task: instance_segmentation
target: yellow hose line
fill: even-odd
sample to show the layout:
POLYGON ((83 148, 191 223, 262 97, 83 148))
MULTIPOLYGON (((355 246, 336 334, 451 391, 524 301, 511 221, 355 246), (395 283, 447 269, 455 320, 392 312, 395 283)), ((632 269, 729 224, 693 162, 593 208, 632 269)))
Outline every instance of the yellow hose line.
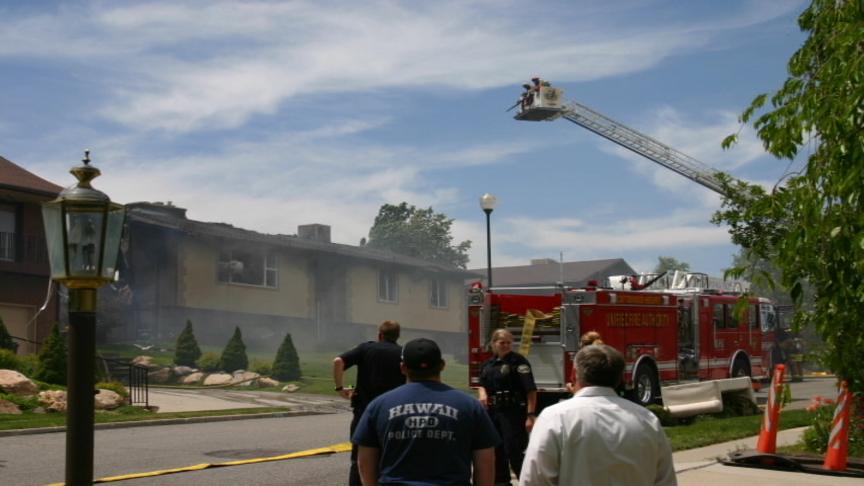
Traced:
MULTIPOLYGON (((197 471, 210 468, 234 466, 267 462, 314 456, 318 455, 345 452, 351 451, 351 442, 344 442, 321 448, 307 450, 276 456, 249 459, 217 463, 204 463, 178 468, 114 476, 95 479, 93 484, 165 475, 183 472, 188 472, 197 471)), ((53 483, 46 486, 62 486, 66 483, 53 483)))

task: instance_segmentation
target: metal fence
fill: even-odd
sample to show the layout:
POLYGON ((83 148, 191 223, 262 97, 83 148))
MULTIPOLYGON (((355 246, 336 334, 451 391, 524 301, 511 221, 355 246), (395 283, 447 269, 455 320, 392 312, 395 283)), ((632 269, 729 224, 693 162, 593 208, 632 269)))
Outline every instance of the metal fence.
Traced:
POLYGON ((130 405, 142 405, 149 408, 149 391, 148 368, 143 366, 136 365, 127 361, 117 359, 103 358, 98 358, 101 360, 108 379, 121 382, 129 390, 129 401, 130 405))

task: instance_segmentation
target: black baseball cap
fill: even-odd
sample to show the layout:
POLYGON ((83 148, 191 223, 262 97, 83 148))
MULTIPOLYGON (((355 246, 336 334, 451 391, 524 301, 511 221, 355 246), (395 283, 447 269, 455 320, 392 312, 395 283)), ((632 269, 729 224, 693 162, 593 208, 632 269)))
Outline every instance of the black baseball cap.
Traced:
POLYGON ((442 360, 441 352, 437 344, 432 340, 424 338, 418 338, 408 342, 403 346, 402 353, 402 360, 408 369, 420 371, 439 369, 442 360))

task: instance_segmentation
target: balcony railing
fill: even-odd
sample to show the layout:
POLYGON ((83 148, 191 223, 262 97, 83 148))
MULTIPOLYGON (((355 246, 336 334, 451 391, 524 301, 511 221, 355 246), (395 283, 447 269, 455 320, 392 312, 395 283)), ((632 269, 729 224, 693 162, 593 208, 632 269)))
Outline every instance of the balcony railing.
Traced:
POLYGON ((0 261, 15 261, 15 233, 4 232, 0 232, 0 261))

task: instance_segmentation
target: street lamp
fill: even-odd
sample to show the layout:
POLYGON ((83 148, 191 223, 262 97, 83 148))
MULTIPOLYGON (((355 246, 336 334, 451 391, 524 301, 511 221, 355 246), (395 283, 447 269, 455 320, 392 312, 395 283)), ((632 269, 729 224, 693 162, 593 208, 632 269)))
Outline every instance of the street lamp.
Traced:
POLYGON ((55 200, 43 204, 42 208, 52 279, 69 288, 69 302, 66 463, 66 484, 73 486, 93 484, 95 336, 97 289, 115 278, 117 256, 125 218, 125 206, 111 202, 107 195, 91 186, 90 181, 100 175, 100 170, 90 165, 89 151, 85 151, 84 164, 73 168, 69 171, 78 179, 78 183, 63 190, 55 200))
POLYGON ((497 203, 497 199, 494 195, 487 193, 480 198, 480 206, 486 215, 487 251, 487 288, 491 289, 492 285, 491 245, 491 234, 490 217, 497 203))

